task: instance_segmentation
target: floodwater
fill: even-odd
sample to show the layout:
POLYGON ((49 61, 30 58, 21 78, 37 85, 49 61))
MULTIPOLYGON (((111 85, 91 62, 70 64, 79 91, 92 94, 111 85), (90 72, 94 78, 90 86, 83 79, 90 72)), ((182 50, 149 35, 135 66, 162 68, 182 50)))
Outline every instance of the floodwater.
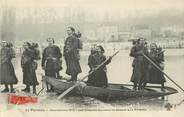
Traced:
MULTIPOLYGON (((166 86, 170 86, 175 88, 180 92, 167 97, 166 97, 164 101, 160 99, 153 99, 149 100, 139 99, 133 99, 111 102, 103 102, 93 98, 87 97, 67 97, 61 100, 56 100, 57 96, 55 93, 51 93, 47 94, 44 89, 43 91, 39 96, 39 102, 36 104, 28 104, 25 106, 16 106, 19 108, 45 109, 76 109, 80 108, 91 109, 110 109, 114 108, 119 109, 130 109, 161 110, 165 110, 164 105, 168 102, 172 104, 177 106, 177 104, 181 102, 180 101, 184 99, 184 93, 177 88, 173 83, 168 80, 165 84, 166 86)), ((129 50, 122 50, 118 55, 113 58, 111 63, 107 66, 108 72, 108 79, 110 83, 123 83, 123 84, 127 83, 131 84, 130 79, 132 72, 132 66, 131 68, 132 59, 129 55, 129 50)), ((183 76, 184 72, 184 50, 182 49, 177 49, 175 50, 166 50, 165 55, 165 69, 164 71, 176 82, 182 87, 184 88, 184 80, 183 76)), ((18 92, 20 92, 16 94, 23 94, 19 91, 25 87, 22 83, 22 71, 20 65, 20 57, 17 57, 13 62, 15 67, 16 73, 19 81, 18 85, 14 86, 16 87, 18 92)), ((88 73, 89 69, 87 65, 87 61, 89 53, 90 52, 81 52, 81 60, 80 60, 83 72, 79 75, 79 79, 80 78, 88 73)), ((37 71, 38 80, 40 84, 37 88, 37 93, 43 86, 41 80, 41 75, 43 72, 41 69, 40 64, 39 67, 37 71)), ((6 106, 7 102, 6 100, 7 98, 7 94, 0 94, 4 101, 1 100, 0 102, 5 104, 6 106)), ((63 65, 64 69, 61 71, 61 75, 68 77, 65 73, 66 68, 64 60, 63 61, 63 65)), ((107 56, 113 54, 113 51, 107 52, 106 53, 107 56)), ((1 91, 3 87, 4 86, 1 86, 1 91)))

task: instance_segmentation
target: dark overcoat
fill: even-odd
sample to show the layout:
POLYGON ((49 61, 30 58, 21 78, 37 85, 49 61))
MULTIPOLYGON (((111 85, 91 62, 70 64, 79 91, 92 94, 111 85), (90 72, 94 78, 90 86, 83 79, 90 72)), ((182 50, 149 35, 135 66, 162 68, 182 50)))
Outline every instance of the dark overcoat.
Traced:
POLYGON ((66 73, 66 74, 70 75, 74 75, 82 72, 81 67, 79 61, 80 59, 79 48, 80 50, 79 45, 79 40, 74 36, 68 36, 70 37, 66 38, 65 42, 64 51, 64 56, 67 68, 66 73))
MULTIPOLYGON (((149 64, 149 78, 148 83, 155 84, 161 84, 165 82, 166 82, 166 80, 162 72, 160 71, 154 66, 150 63, 149 64)), ((160 65, 163 61, 164 63, 164 54, 162 53, 158 54, 156 53, 160 53, 159 52, 155 50, 155 52, 153 49, 151 52, 150 50, 149 56, 151 60, 155 63, 161 68, 160 65)))
POLYGON ((136 45, 135 47, 131 49, 130 56, 133 57, 134 57, 133 66, 133 71, 131 79, 131 82, 137 83, 140 82, 147 82, 148 78, 148 64, 149 62, 143 57, 142 53, 139 52, 141 51, 146 55, 148 55, 148 51, 146 47, 140 45, 136 45))
POLYGON ((60 58, 62 57, 62 54, 59 47, 55 45, 51 46, 49 46, 44 49, 42 57, 42 67, 46 68, 45 69, 45 75, 48 76, 52 77, 56 77, 56 73, 62 69, 62 66, 60 62, 60 58))
POLYGON ((0 62, 1 66, 0 67, 0 83, 3 84, 17 84, 18 81, 16 77, 13 65, 11 61, 13 57, 14 58, 15 57, 15 53, 13 49, 14 48, 3 47, 1 48, 0 57, 1 61, 0 62))
MULTIPOLYGON (((108 60, 102 67, 95 71, 90 75, 89 75, 88 79, 87 84, 90 85, 98 87, 107 87, 108 85, 108 80, 106 72, 107 72, 106 65, 110 63, 110 60, 108 60)), ((91 54, 88 58, 88 64, 90 68, 90 69, 89 73, 90 72, 95 68, 99 66, 99 65, 105 61, 106 61, 106 57, 104 55, 100 55, 96 53, 95 54, 91 54)))
POLYGON ((24 49, 21 59, 21 63, 23 74, 23 84, 28 85, 32 85, 30 86, 34 85, 38 85, 39 84, 37 80, 36 71, 35 64, 37 63, 34 61, 36 57, 35 58, 35 54, 34 50, 30 49, 26 49, 25 51, 24 49))

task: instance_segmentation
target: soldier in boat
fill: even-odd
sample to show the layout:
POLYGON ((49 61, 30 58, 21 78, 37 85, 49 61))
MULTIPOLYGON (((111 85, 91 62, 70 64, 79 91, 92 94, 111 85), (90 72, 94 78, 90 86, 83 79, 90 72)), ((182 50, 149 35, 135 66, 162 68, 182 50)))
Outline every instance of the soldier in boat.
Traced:
POLYGON ((77 81, 77 78, 78 74, 82 72, 81 67, 79 62, 80 58, 79 49, 80 51, 81 47, 79 47, 79 43, 80 43, 78 38, 76 37, 75 33, 75 29, 72 27, 68 27, 67 30, 68 37, 66 38, 64 48, 64 56, 67 68, 66 73, 67 74, 71 76, 71 79, 67 80, 70 81, 77 81))
POLYGON ((15 59, 15 52, 13 48, 13 44, 12 43, 8 43, 4 41, 2 43, 2 47, 0 53, 0 61, 1 59, 0 64, 1 64, 0 69, 0 83, 5 86, 5 89, 1 91, 2 93, 9 92, 9 88, 8 85, 10 85, 10 91, 11 93, 15 93, 15 91, 13 87, 14 84, 17 84, 18 81, 16 76, 15 73, 13 65, 11 61, 14 57, 15 59))
MULTIPOLYGON (((47 41, 48 42, 48 46, 44 49, 42 57, 42 69, 45 70, 45 76, 48 76, 54 78, 58 78, 60 77, 58 73, 62 68, 61 62, 62 54, 59 47, 53 44, 55 43, 55 42, 53 38, 48 38, 47 41)), ((51 85, 49 89, 49 85, 50 84, 46 83, 47 87, 47 92, 52 92, 54 91, 53 86, 52 87, 51 85)))
POLYGON ((21 58, 21 65, 23 73, 23 84, 27 85, 26 86, 26 88, 21 91, 24 91, 29 93, 30 91, 30 86, 33 86, 33 93, 36 94, 36 85, 38 85, 39 84, 37 80, 36 72, 37 66, 37 62, 35 61, 37 61, 39 57, 38 56, 40 55, 36 55, 35 52, 35 51, 29 42, 24 42, 23 46, 24 50, 21 58))
MULTIPOLYGON (((149 64, 149 79, 147 83, 156 84, 161 84, 161 90, 164 91, 164 82, 166 82, 166 80, 162 72, 157 69, 159 68, 157 68, 150 63, 149 64)), ((150 49, 149 56, 151 60, 163 70, 164 68, 164 63, 163 65, 164 59, 164 54, 162 50, 162 48, 158 48, 156 44, 157 43, 151 43, 150 45, 150 49)))
POLYGON ((133 73, 131 78, 131 82, 135 83, 134 84, 133 89, 136 90, 137 90, 137 83, 138 85, 138 90, 140 90, 144 88, 145 82, 147 82, 148 78, 148 62, 143 56, 143 54, 148 55, 148 50, 146 46, 145 45, 145 39, 143 38, 139 38, 137 42, 137 44, 134 44, 136 45, 132 47, 130 54, 131 57, 134 57, 133 66, 133 73))
MULTIPOLYGON (((94 57, 93 57, 97 52, 97 46, 98 45, 94 44, 91 46, 91 52, 88 58, 88 65, 90 69, 89 73, 90 72, 93 70, 92 64, 92 61, 94 57)), ((95 77, 94 73, 90 75, 89 74, 87 84, 90 85, 91 85, 95 84, 94 77, 95 77)))
MULTIPOLYGON (((139 41, 140 40, 133 40, 132 43, 133 46, 132 46, 129 56, 133 57, 132 68, 132 77, 133 77, 135 69, 135 65, 136 59, 133 55, 134 52, 139 41)), ((135 81, 136 85, 135 83, 133 89, 136 89, 137 83, 135 81)))
MULTIPOLYGON (((107 70, 106 65, 110 63, 111 61, 111 57, 104 65, 89 76, 87 83, 88 85, 93 86, 100 87, 104 87, 104 88, 108 87, 108 83, 107 74, 106 75, 107 70)), ((92 52, 88 59, 88 64, 90 68, 90 69, 89 73, 90 72, 92 71, 102 63, 107 60, 106 59, 106 58, 104 54, 105 51, 103 47, 101 46, 97 46, 94 48, 92 48, 91 52, 92 52)))

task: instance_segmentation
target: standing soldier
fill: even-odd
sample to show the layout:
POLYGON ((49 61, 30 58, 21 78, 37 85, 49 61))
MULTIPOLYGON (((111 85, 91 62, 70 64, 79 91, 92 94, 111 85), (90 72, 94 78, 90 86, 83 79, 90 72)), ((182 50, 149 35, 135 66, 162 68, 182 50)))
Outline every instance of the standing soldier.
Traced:
POLYGON ((144 38, 140 38, 137 45, 135 47, 131 52, 130 55, 131 56, 135 58, 134 63, 134 72, 132 78, 131 76, 131 80, 134 84, 134 88, 136 91, 137 85, 138 84, 139 84, 138 89, 139 90, 143 88, 144 88, 145 81, 146 83, 148 79, 148 62, 143 56, 143 54, 147 55, 148 54, 148 50, 146 46, 145 48, 145 40, 144 38))
POLYGON ((136 47, 139 42, 139 38, 138 40, 133 40, 132 43, 133 45, 130 52, 129 56, 133 57, 132 68, 133 68, 132 73, 131 79, 134 84, 134 85, 133 89, 136 90, 137 84, 138 83, 136 79, 134 79, 135 75, 134 77, 135 73, 134 74, 135 70, 136 58, 134 54, 136 50, 136 47))
POLYGON ((5 87, 6 88, 2 91, 1 91, 2 93, 9 92, 9 88, 8 85, 10 85, 10 91, 11 93, 15 93, 13 86, 13 84, 17 84, 18 81, 15 74, 14 68, 12 62, 11 63, 12 58, 15 58, 15 52, 12 47, 13 46, 12 43, 3 42, 2 45, 2 47, 0 53, 0 65, 1 63, 0 70, 0 83, 4 85, 5 87))
MULTIPOLYGON (((62 56, 62 54, 59 47, 55 45, 54 46, 54 42, 55 42, 53 38, 48 38, 47 41, 48 42, 48 46, 44 49, 42 57, 42 69, 46 70, 45 71, 45 75, 51 77, 56 78, 60 77, 58 75, 58 73, 62 68, 60 60, 62 56)), ((46 83, 47 85, 47 92, 51 92, 54 91, 53 86, 50 86, 50 90, 49 87, 48 83, 46 83)))
MULTIPOLYGON (((155 84, 161 84, 161 90, 164 91, 164 82, 166 82, 165 78, 162 72, 160 71, 154 66, 150 63, 149 64, 149 79, 148 83, 155 84)), ((159 66, 162 70, 164 69, 163 65, 164 59, 164 55, 162 49, 156 47, 158 46, 154 43, 153 43, 151 44, 150 45, 150 49, 151 49, 149 53, 149 56, 152 61, 159 66)))
POLYGON ((26 42, 23 45, 24 50, 21 58, 21 64, 23 72, 23 84, 27 85, 26 86, 26 88, 21 91, 24 91, 29 93, 30 91, 30 86, 33 86, 33 93, 36 94, 36 85, 38 85, 39 84, 37 80, 36 73, 37 65, 38 64, 34 61, 37 60, 37 56, 35 54, 35 50, 32 49, 34 48, 32 48, 30 43, 26 42))
POLYGON ((71 79, 68 81, 77 81, 77 78, 78 74, 82 72, 79 61, 80 57, 79 52, 80 47, 79 46, 79 39, 74 35, 75 33, 75 29, 73 27, 69 27, 68 26, 67 31, 68 36, 65 41, 64 51, 64 55, 66 63, 67 68, 66 73, 66 74, 71 75, 71 79))

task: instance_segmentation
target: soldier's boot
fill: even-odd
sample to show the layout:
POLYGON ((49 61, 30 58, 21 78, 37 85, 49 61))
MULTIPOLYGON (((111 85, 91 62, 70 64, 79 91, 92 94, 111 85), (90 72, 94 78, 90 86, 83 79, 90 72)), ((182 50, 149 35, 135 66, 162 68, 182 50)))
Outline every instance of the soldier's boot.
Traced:
POLYGON ((30 87, 31 86, 27 85, 28 88, 27 89, 25 92, 30 93, 30 87))
POLYGON ((77 81, 77 77, 75 76, 73 80, 75 83, 77 81))
POLYGON ((37 94, 36 89, 36 85, 33 85, 33 94, 37 94))
POLYGON ((56 73, 56 78, 58 79, 62 79, 62 77, 60 77, 60 74, 58 70, 56 73))
POLYGON ((3 93, 9 92, 8 84, 7 86, 5 83, 5 89, 0 92, 3 93))
POLYGON ((13 84, 10 84, 10 91, 11 93, 15 93, 15 89, 13 88, 13 84))
POLYGON ((72 78, 75 83, 77 80, 77 78, 78 74, 74 74, 73 76, 72 74, 72 78))
POLYGON ((20 91, 24 91, 28 90, 28 86, 26 84, 26 88, 25 88, 20 91))
POLYGON ((142 90, 142 86, 141 83, 139 83, 138 88, 138 90, 142 90))
POLYGON ((46 81, 46 92, 51 92, 49 88, 49 85, 46 81))
POLYGON ((30 86, 28 85, 26 85, 26 88, 21 91, 28 92, 29 94, 30 90, 30 86))
POLYGON ((143 90, 144 84, 143 80, 141 79, 138 84, 138 90, 143 90))
POLYGON ((143 83, 142 88, 144 89, 145 88, 147 83, 143 83))
POLYGON ((72 81, 76 82, 77 80, 77 75, 79 74, 72 74, 71 79, 67 80, 69 82, 74 82, 72 81))
POLYGON ((54 92, 54 88, 51 84, 51 90, 50 88, 51 92, 54 92))
POLYGON ((136 92, 137 88, 137 83, 134 83, 133 90, 135 90, 136 92))

